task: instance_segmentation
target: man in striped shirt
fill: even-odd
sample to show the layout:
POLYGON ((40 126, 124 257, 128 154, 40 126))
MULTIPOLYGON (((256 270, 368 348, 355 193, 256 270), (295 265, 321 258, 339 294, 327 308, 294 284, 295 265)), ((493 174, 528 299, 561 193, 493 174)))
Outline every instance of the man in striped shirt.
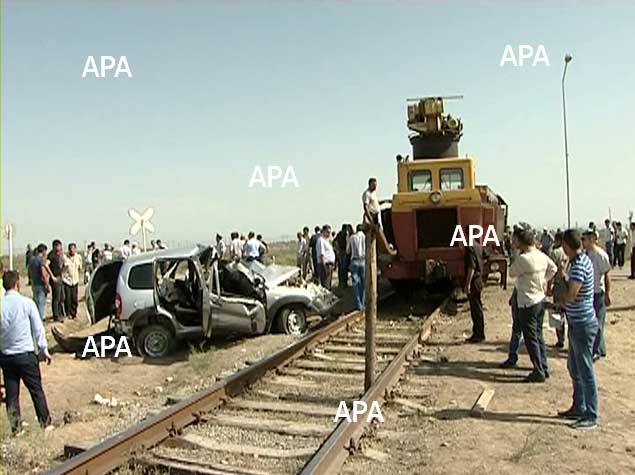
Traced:
POLYGON ((576 230, 569 229, 564 233, 563 242, 563 248, 569 259, 570 264, 568 274, 565 278, 567 288, 565 297, 566 305, 566 314, 569 326, 569 348, 567 365, 573 384, 573 404, 568 410, 558 413, 559 417, 576 420, 572 427, 578 429, 593 429, 597 427, 598 411, 598 397, 596 379, 593 364, 593 345, 598 329, 598 324, 595 314, 593 302, 594 290, 594 271, 592 263, 588 256, 582 252, 581 234, 576 230))

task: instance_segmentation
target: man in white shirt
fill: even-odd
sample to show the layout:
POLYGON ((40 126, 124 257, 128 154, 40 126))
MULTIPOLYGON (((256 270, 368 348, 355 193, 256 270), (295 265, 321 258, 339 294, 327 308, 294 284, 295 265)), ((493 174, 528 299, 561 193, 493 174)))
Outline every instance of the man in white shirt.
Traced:
POLYGON ((609 257, 609 260, 612 264, 613 260, 613 251, 615 239, 615 235, 609 219, 605 219, 604 223, 606 228, 601 229, 599 233, 600 235, 600 243, 603 248, 606 252, 609 257))
POLYGON ((331 229, 329 225, 324 225, 322 228, 321 235, 318 240, 316 246, 318 261, 318 273, 321 285, 329 289, 331 288, 331 282, 335 259, 335 253, 332 245, 330 241, 331 229))
POLYGON ((70 243, 68 247, 68 254, 63 256, 62 279, 64 287, 64 308, 66 316, 72 319, 76 319, 78 306, 78 287, 81 275, 82 261, 81 255, 77 252, 75 243, 70 243))
POLYGON ((347 252, 351 257, 349 269, 350 269, 352 282, 355 308, 359 310, 363 309, 365 305, 365 236, 362 230, 362 225, 358 224, 355 232, 351 237, 347 245, 347 252))
POLYGON ((521 326, 525 344, 533 366, 533 371, 525 378, 525 382, 544 382, 549 375, 546 349, 542 330, 545 310, 545 286, 548 285, 548 292, 551 293, 551 282, 557 271, 557 267, 551 259, 534 246, 534 235, 532 231, 521 228, 514 231, 514 235, 517 239, 521 253, 511 266, 509 270, 509 275, 516 279, 514 287, 517 293, 518 317, 521 326))
POLYGON ((616 233, 615 240, 616 238, 616 254, 615 258, 618 266, 621 270, 623 268, 625 261, 625 255, 626 245, 628 238, 628 233, 622 226, 622 222, 617 222, 616 233))
POLYGON ((125 260, 129 258, 132 254, 132 250, 130 244, 130 240, 126 239, 123 244, 123 245, 120 249, 120 253, 121 257, 125 260))
POLYGON ((595 337, 593 348, 593 356, 594 360, 601 358, 606 356, 606 347, 604 329, 607 307, 611 305, 610 292, 610 278, 609 273, 611 269, 611 265, 607 253, 597 245, 597 240, 596 235, 591 229, 582 234, 582 244, 593 266, 594 276, 593 304, 598 324, 598 331, 595 337))
POLYGON ((397 253, 392 244, 389 244, 381 227, 380 216, 381 212, 380 205, 390 200, 378 200, 376 192, 377 188, 377 179, 372 177, 368 179, 368 188, 363 192, 362 197, 363 209, 364 211, 363 222, 369 226, 374 226, 375 229, 383 247, 389 255, 396 255, 397 253))
POLYGON ((248 240, 244 243, 243 253, 247 261, 252 261, 258 259, 262 253, 266 251, 264 244, 255 237, 255 233, 252 231, 248 233, 248 240))
POLYGON ((377 180, 374 178, 369 178, 368 183, 368 188, 363 193, 362 198, 365 220, 370 223, 377 225, 380 225, 380 201, 378 200, 376 192, 377 188, 377 180))
POLYGON ((241 240, 240 241, 238 232, 231 232, 230 253, 230 258, 234 261, 239 261, 242 257, 243 248, 241 240))

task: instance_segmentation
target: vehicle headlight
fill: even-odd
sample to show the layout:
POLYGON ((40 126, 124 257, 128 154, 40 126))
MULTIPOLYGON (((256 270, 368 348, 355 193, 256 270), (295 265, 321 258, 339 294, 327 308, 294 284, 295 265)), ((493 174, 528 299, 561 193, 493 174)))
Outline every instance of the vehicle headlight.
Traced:
POLYGON ((441 193, 438 191, 434 191, 436 192, 431 193, 430 198, 431 202, 434 204, 439 204, 441 200, 441 193))
POLYGON ((490 268, 492 272, 496 272, 499 271, 500 268, 499 263, 498 263, 495 262, 490 265, 490 268))

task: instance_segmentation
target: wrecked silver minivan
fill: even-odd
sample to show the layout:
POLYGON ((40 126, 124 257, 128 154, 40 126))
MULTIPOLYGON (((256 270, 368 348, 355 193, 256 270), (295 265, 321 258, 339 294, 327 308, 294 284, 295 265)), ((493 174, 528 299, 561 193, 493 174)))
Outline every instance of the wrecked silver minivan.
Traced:
POLYGON ((255 335, 266 333, 274 330, 290 334, 300 334, 307 329, 307 316, 311 314, 325 315, 339 300, 331 291, 313 284, 304 284, 299 280, 299 268, 272 264, 265 266, 258 262, 220 262, 210 246, 199 245, 189 249, 164 250, 133 256, 125 260, 112 261, 101 265, 94 272, 87 287, 86 298, 91 324, 106 317, 111 318, 115 332, 130 339, 139 354, 152 357, 160 357, 169 354, 179 340, 230 334, 255 335))

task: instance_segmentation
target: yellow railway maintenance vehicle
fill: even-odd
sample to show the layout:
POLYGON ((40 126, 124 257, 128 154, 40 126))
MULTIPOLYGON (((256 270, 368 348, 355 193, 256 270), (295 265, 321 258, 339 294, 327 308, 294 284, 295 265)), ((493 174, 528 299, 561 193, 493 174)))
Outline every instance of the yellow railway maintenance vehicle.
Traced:
MULTIPOLYGON (((398 286, 420 280, 430 283, 448 279, 461 286, 465 278, 464 265, 464 249, 462 245, 450 246, 458 224, 467 238, 470 224, 481 226, 485 233, 491 224, 498 240, 502 246, 507 217, 507 206, 502 197, 491 190, 487 185, 476 185, 475 160, 469 156, 459 157, 458 143, 462 135, 463 125, 460 119, 444 113, 444 97, 427 97, 408 101, 408 128, 414 132, 409 138, 412 146, 412 158, 397 156, 398 184, 390 208, 382 210, 382 220, 387 241, 397 249, 397 256, 381 255, 380 264, 382 274, 398 286)), ((484 271, 485 275, 499 272, 501 285, 506 286, 507 266, 501 247, 491 246, 488 240, 484 271)))

